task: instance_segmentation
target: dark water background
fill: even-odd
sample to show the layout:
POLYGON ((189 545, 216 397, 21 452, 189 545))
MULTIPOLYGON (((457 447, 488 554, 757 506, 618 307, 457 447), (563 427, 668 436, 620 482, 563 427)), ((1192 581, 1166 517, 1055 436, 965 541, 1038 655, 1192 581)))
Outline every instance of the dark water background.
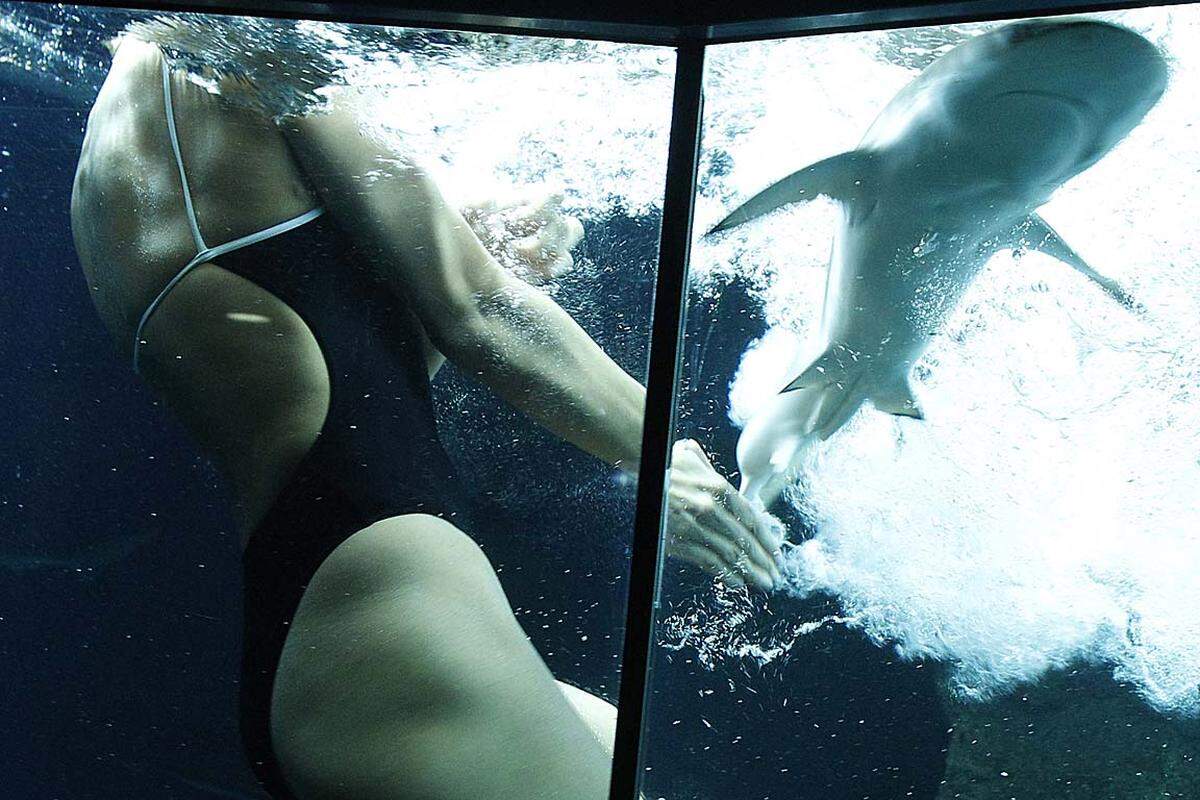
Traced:
MULTIPOLYGON (((0 663, 0 764, 5 798, 204 798, 256 795, 238 746, 235 711, 240 622, 239 554, 222 483, 211 465, 115 352, 88 298, 69 235, 68 196, 86 113, 24 88, 0 87, 0 206, 0 364, 0 663)), ((674 798, 931 798, 942 771, 947 726, 932 669, 902 664, 853 633, 834 627, 805 638, 788 659, 761 669, 739 664, 708 671, 682 652, 660 654, 655 668, 648 750, 652 795, 674 798)), ((486 529, 473 531, 496 565, 519 618, 557 676, 615 700, 633 491, 606 468, 535 428, 456 375, 437 380, 445 441, 485 508, 486 529)), ((645 369, 658 220, 617 215, 589 225, 577 272, 565 280, 558 298, 626 369, 641 377, 645 369)), ((689 318, 689 343, 705 341, 703 369, 690 375, 682 393, 681 432, 705 443, 721 468, 732 471, 735 434, 725 415, 727 385, 744 345, 764 327, 746 293, 734 285, 718 301, 697 299, 689 318)), ((687 567, 668 564, 666 605, 709 591, 707 580, 687 567)), ((773 615, 822 613, 795 600, 775 599, 768 606, 773 615)))

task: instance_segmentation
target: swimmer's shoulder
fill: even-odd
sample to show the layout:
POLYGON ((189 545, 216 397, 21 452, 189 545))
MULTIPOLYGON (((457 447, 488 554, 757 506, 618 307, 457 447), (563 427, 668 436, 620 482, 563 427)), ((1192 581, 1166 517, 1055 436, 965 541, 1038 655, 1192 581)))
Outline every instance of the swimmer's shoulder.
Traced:
POLYGON ((161 71, 164 55, 158 46, 128 34, 125 34, 108 41, 106 45, 112 55, 112 63, 106 83, 110 80, 143 80, 154 79, 161 80, 161 71))

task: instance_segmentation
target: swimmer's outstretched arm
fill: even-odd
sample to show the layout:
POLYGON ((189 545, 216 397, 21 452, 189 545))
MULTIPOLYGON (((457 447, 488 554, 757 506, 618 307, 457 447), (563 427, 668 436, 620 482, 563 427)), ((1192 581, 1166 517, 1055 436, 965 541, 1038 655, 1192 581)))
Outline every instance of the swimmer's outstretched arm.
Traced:
MULTIPOLYGON (((459 210, 487 251, 510 272, 531 285, 540 286, 565 275, 575 266, 571 251, 583 238, 582 224, 562 209, 562 194, 539 192, 514 201, 483 200, 460 206, 459 210)), ((424 329, 420 328, 421 342, 430 381, 435 377, 447 358, 433 345, 424 329)))
MULTIPOLYGON (((407 299, 435 348, 548 430, 607 462, 632 470, 639 459, 645 396, 644 388, 616 364, 551 298, 498 265, 460 214, 447 203, 429 175, 409 157, 365 134, 359 121, 366 115, 344 98, 333 101, 331 112, 287 120, 283 125, 293 150, 328 208, 344 229, 374 252, 378 272, 407 299)), ((670 486, 667 551, 736 584, 751 583, 765 589, 778 582, 778 538, 735 489, 715 472, 695 443, 676 443, 670 486)))
POLYGON ((445 201, 432 179, 415 161, 368 136, 359 125, 360 114, 347 101, 335 101, 331 112, 286 120, 284 127, 292 147, 330 212, 346 230, 374 251, 379 272, 407 298, 434 345, 462 369, 475 375, 517 408, 564 439, 615 465, 634 465, 639 457, 644 398, 644 388, 623 370, 549 297, 503 269, 488 253, 461 215, 445 201))

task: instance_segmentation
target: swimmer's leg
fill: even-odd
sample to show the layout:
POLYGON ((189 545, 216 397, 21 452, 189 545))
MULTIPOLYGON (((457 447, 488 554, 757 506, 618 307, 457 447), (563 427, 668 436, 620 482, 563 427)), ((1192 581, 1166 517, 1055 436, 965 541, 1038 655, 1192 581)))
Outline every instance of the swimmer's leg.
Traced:
POLYGON ((601 800, 607 796, 611 756, 576 711, 518 625, 487 559, 470 539, 444 520, 415 514, 382 521, 350 537, 325 561, 310 583, 294 619, 277 674, 272 706, 273 745, 285 776, 300 799, 395 800, 601 800))

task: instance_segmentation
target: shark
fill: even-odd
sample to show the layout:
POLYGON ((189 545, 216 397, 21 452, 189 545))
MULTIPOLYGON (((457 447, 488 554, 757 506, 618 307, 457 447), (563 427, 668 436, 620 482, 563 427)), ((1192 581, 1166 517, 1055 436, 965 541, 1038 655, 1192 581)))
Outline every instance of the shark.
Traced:
POLYGON ((1165 91, 1170 71, 1157 47, 1129 28, 1097 20, 1068 18, 1019 21, 970 38, 935 60, 885 106, 856 148, 797 170, 745 201, 710 230, 708 236, 748 223, 782 207, 824 196, 838 202, 842 217, 834 237, 814 360, 797 363, 798 372, 748 420, 736 446, 743 494, 769 506, 787 484, 788 475, 812 444, 832 437, 866 402, 882 412, 917 419, 925 418, 909 382, 913 368, 987 262, 999 251, 1039 251, 1078 271, 1116 302, 1135 310, 1137 303, 1117 282, 1097 272, 1036 212, 1060 186, 1104 157, 1139 124, 1165 91))

